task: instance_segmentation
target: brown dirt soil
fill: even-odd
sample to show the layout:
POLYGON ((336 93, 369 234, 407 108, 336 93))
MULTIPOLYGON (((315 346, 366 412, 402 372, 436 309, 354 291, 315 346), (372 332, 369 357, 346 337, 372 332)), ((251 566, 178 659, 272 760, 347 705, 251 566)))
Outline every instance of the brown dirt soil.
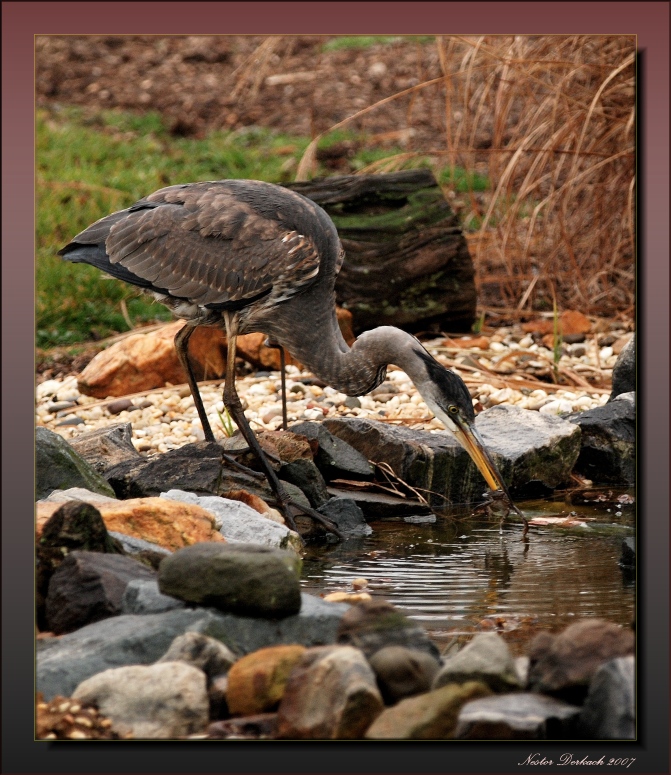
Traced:
MULTIPOLYGON (((153 110, 160 113, 176 135, 199 136, 216 129, 237 129, 256 125, 304 136, 316 135, 371 104, 430 79, 440 77, 441 71, 436 45, 400 40, 364 48, 323 51, 328 36, 280 36, 268 38, 253 36, 38 36, 36 43, 36 93, 38 107, 58 103, 130 110, 153 110)), ((411 136, 414 148, 444 147, 444 89, 439 83, 372 111, 350 127, 371 134, 370 143, 402 143, 411 136)))

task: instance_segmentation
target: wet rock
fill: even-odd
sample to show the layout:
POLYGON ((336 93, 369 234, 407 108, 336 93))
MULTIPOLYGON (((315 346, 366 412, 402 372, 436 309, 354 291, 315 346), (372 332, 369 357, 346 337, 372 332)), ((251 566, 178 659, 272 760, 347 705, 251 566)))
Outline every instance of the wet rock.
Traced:
POLYGON ((633 485, 635 481, 635 428, 636 410, 634 402, 625 400, 615 400, 602 406, 569 416, 568 420, 581 428, 581 443, 580 454, 575 465, 575 470, 595 482, 624 485, 633 485))
MULTIPOLYGON (((215 527, 213 514, 195 505, 158 498, 141 498, 137 499, 103 501, 96 505, 108 530, 122 533, 157 544, 164 548, 172 551, 202 541, 224 543, 224 539, 215 527)), ((39 502, 37 506, 37 517, 38 531, 51 514, 59 507, 58 503, 39 502)))
POLYGON ((276 709, 284 693, 289 675, 306 650, 302 645, 281 645, 258 650, 243 657, 232 666, 228 674, 228 682, 226 696, 229 712, 234 715, 252 715, 276 709))
POLYGON ((301 606, 299 577, 301 560, 293 553, 250 544, 223 544, 201 543, 178 551, 163 560, 159 570, 159 587, 161 592, 192 603, 215 607, 224 611, 250 616, 264 616, 270 618, 280 618, 298 613, 301 606))
POLYGON ((414 650, 399 646, 387 646, 377 651, 370 657, 369 662, 374 671, 385 705, 391 705, 402 699, 418 694, 429 691, 440 666, 439 661, 425 652, 414 650))
POLYGON ((165 662, 149 666, 135 665, 112 669, 93 676, 79 684, 72 696, 82 702, 95 703, 102 713, 112 720, 112 728, 122 734, 130 732, 134 738, 167 739, 204 731, 209 719, 209 706, 205 674, 196 668, 183 662, 165 662))
POLYGON ((544 695, 518 692, 474 700, 464 705, 460 710, 454 736, 455 738, 488 740, 501 739, 564 739, 572 737, 575 732, 575 723, 581 708, 544 695))
POLYGON ((467 681, 479 681, 486 684, 494 691, 509 691, 520 686, 514 659, 505 641, 496 632, 487 632, 476 634, 470 642, 453 656, 446 659, 434 682, 433 687, 438 688, 449 683, 463 683, 467 681))
POLYGON ((82 487, 104 495, 114 497, 114 492, 110 486, 91 465, 86 462, 60 435, 43 427, 37 427, 35 434, 35 460, 36 470, 35 493, 36 500, 44 498, 57 489, 63 490, 72 487, 82 487))
POLYGON ((251 507, 240 501, 216 496, 199 496, 194 493, 180 490, 171 490, 159 496, 166 499, 196 504, 214 515, 216 526, 228 543, 251 543, 281 549, 293 550, 298 552, 302 550, 302 542, 299 535, 285 526, 263 516, 251 507))
POLYGON ((312 646, 334 643, 341 618, 350 607, 345 604, 328 603, 314 596, 303 594, 300 613, 277 621, 222 613, 212 609, 179 609, 148 615, 124 615, 100 621, 60 637, 37 642, 44 645, 37 652, 37 690, 48 700, 58 693, 67 697, 82 680, 110 668, 130 664, 150 664, 163 656, 177 636, 189 631, 196 631, 220 640, 236 654, 243 655, 264 647, 281 644, 297 644, 312 646))
POLYGON ((120 614, 123 595, 127 585, 133 579, 154 579, 155 572, 133 559, 117 554, 107 554, 85 551, 72 551, 63 561, 50 578, 45 605, 45 618, 48 629, 56 634, 71 632, 87 624, 120 614))
POLYGON ((634 656, 630 655, 609 661, 599 667, 590 681, 589 690, 579 718, 579 735, 589 739, 605 740, 618 739, 636 739, 635 710, 635 673, 634 656))
POLYGON ((371 534, 373 530, 366 522, 362 511, 353 499, 347 498, 333 498, 319 508, 319 512, 331 520, 346 539, 348 538, 366 536, 371 534))
POLYGON ((587 619, 575 623, 556 635, 545 632, 539 633, 529 646, 530 666, 528 680, 528 688, 533 691, 551 694, 574 704, 581 704, 585 697, 590 682, 597 669, 605 662, 617 657, 634 654, 634 631, 600 619, 587 619))
POLYGON ((371 600, 349 608, 343 617, 339 627, 337 639, 338 643, 351 645, 362 650, 369 659, 382 648, 388 646, 401 646, 426 653, 435 658, 440 659, 439 651, 423 629, 414 624, 407 617, 391 604, 382 600, 371 600))
POLYGON ((464 704, 472 700, 489 695, 490 691, 484 684, 477 682, 469 682, 462 685, 451 684, 418 696, 402 700, 394 706, 383 711, 369 728, 365 735, 366 739, 444 739, 453 737, 459 712, 464 704))
POLYGON ((229 648, 219 641, 213 638, 198 632, 187 632, 174 639, 166 653, 159 659, 157 663, 166 662, 181 661, 192 665, 203 671, 209 679, 227 673, 236 660, 236 656, 231 652, 229 648))
POLYGON ((374 469, 365 457, 352 446, 328 431, 322 423, 318 423, 306 421, 292 425, 290 430, 295 433, 303 435, 310 440, 317 440, 318 448, 314 459, 317 466, 327 481, 338 478, 353 479, 370 479, 373 475, 374 469))
POLYGON ((621 351, 616 361, 612 374, 612 390, 608 401, 611 401, 619 395, 625 393, 631 392, 636 390, 636 364, 635 333, 621 351))
MULTIPOLYGON (((69 444, 79 454, 99 473, 104 476, 105 472, 114 466, 125 461, 143 459, 132 443, 132 427, 130 423, 121 423, 97 429, 83 434, 74 439, 70 440, 69 444)), ((111 412, 111 404, 107 407, 111 412)))
POLYGON ((362 737, 366 729, 383 708, 383 702, 377 687, 374 674, 361 651, 348 646, 333 646, 311 649, 305 653, 290 674, 278 711, 277 728, 277 737, 291 739, 356 739, 362 737))
POLYGON ((95 506, 78 501, 70 501, 60 506, 43 525, 36 546, 36 607, 38 627, 43 630, 48 629, 45 614, 45 602, 51 577, 71 551, 76 550, 118 554, 122 551, 119 546, 108 533, 101 515, 95 506))
POLYGON ((121 614, 146 614, 159 613, 177 608, 184 608, 186 604, 182 601, 168 595, 164 595, 159 591, 157 579, 145 579, 132 580, 128 583, 121 601, 121 614))
MULTIPOLYGON (((369 460, 386 462, 401 479, 411 486, 432 491, 431 504, 438 507, 446 502, 461 502, 479 500, 487 485, 466 452, 447 432, 437 434, 388 425, 366 419, 336 418, 323 421, 329 431, 352 445, 369 460)), ((520 492, 529 481, 537 480, 553 488, 568 478, 578 454, 580 434, 564 420, 511 406, 496 406, 478 415, 476 425, 507 483, 520 492)))

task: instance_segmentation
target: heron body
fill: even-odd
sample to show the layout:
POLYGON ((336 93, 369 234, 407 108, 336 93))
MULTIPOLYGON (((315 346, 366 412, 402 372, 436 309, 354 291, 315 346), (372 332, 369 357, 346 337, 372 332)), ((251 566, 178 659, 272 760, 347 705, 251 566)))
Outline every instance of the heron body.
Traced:
POLYGON ((473 426, 474 413, 470 394, 460 377, 436 362, 415 337, 395 327, 385 326, 362 333, 350 349, 337 324, 335 304, 335 281, 345 256, 333 221, 321 207, 302 195, 271 183, 248 180, 223 180, 171 186, 156 191, 126 209, 101 218, 78 235, 58 253, 68 261, 88 263, 153 295, 188 323, 175 339, 207 438, 214 440, 187 356, 188 339, 197 325, 216 325, 226 328, 229 348, 224 401, 248 443, 260 457, 279 501, 288 501, 246 421, 234 385, 235 340, 238 335, 260 331, 287 350, 319 378, 339 391, 353 396, 367 394, 384 380, 389 363, 406 371, 431 410, 466 448, 492 489, 506 489, 502 479, 473 426))

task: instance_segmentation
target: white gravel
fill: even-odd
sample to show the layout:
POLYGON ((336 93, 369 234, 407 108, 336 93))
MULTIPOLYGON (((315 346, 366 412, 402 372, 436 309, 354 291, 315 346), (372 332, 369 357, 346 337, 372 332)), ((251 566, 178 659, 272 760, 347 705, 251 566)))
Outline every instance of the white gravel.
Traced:
MULTIPOLYGON (((121 422, 131 422, 133 429, 133 442, 138 452, 161 453, 204 438, 189 388, 184 385, 160 389, 132 399, 134 407, 112 416, 103 405, 116 399, 103 402, 79 393, 75 375, 61 380, 49 379, 36 387, 36 424, 47 427, 69 440, 96 428, 121 422), (53 403, 76 402, 70 409, 49 410, 53 403), (79 422, 73 426, 63 422, 79 422)), ((499 377, 513 383, 517 376, 536 379, 554 363, 552 351, 534 342, 531 336, 514 337, 500 330, 491 338, 489 350, 451 348, 443 337, 423 344, 440 360, 471 365, 471 370, 454 368, 466 380, 475 404, 485 408, 503 403, 557 415, 589 409, 607 403, 608 392, 576 387, 558 389, 498 387, 488 382, 488 371, 497 371, 499 377), (482 372, 472 370, 482 367, 482 372)), ((375 395, 359 397, 360 408, 345 406, 347 396, 331 388, 303 384, 300 379, 311 375, 290 365, 287 369, 288 422, 343 416, 355 416, 389 420, 405 420, 410 426, 432 430, 443 430, 443 426, 431 414, 406 374, 395 367, 389 367, 386 382, 392 386, 378 388, 375 395)), ((240 377, 235 383, 253 429, 275 430, 281 426, 280 372, 271 372, 269 377, 240 377)), ((567 368, 584 379, 597 372, 608 377, 617 357, 610 346, 599 348, 595 339, 579 345, 568 345, 558 364, 559 369, 567 368)), ((219 413, 223 412, 222 385, 203 384, 200 389, 215 436, 225 436, 219 413)))

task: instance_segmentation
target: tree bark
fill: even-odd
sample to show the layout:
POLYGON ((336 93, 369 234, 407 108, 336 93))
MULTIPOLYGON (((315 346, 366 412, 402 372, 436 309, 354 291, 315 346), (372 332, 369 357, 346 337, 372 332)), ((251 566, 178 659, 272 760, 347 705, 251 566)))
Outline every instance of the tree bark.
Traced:
POLYGON ((475 319, 476 295, 473 264, 457 216, 453 213, 431 171, 426 169, 405 171, 390 174, 337 176, 287 184, 289 188, 311 199, 325 209, 336 225, 346 254, 345 262, 336 282, 337 303, 352 313, 355 333, 380 325, 395 325, 412 332, 437 330, 456 331, 469 330, 475 319))

